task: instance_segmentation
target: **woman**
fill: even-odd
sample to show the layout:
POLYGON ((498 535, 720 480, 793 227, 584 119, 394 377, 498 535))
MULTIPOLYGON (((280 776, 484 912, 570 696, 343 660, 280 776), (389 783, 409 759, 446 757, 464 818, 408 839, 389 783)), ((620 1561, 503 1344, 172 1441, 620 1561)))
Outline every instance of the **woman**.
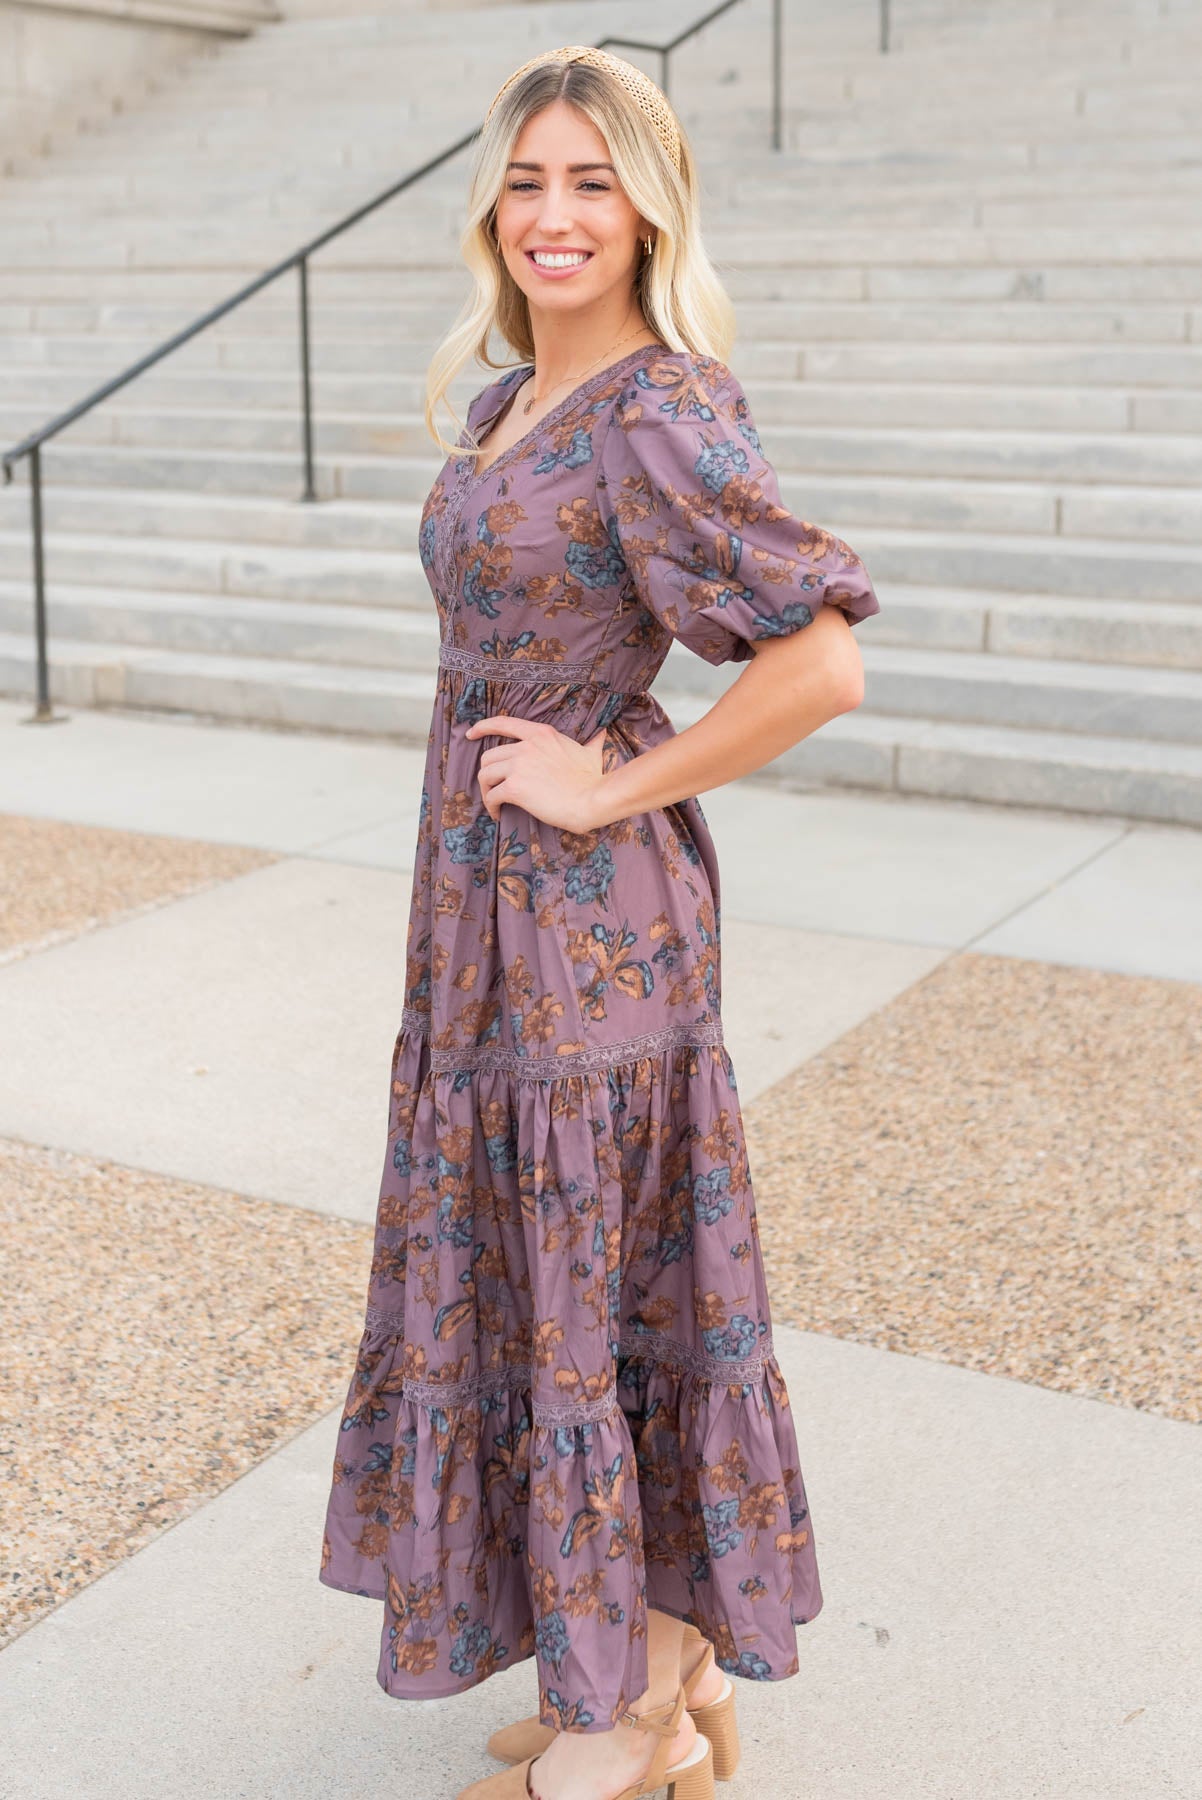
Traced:
POLYGON ((379 1684, 404 1699, 454 1694, 533 1656, 539 1714, 495 1732, 488 1747, 511 1766, 471 1784, 459 1800, 620 1800, 675 1781, 676 1800, 706 1800, 737 1759, 732 1675, 773 1682, 798 1672, 795 1625, 813 1619, 822 1602, 792 1416, 775 1354, 739 1102, 721 1027, 719 869, 697 794, 755 770, 861 699, 863 675, 849 625, 878 610, 866 569, 848 546, 785 509, 738 381, 720 358, 733 336, 733 311, 702 248, 693 155, 661 91, 628 62, 574 45, 523 64, 496 95, 478 143, 463 251, 478 285, 474 301, 431 364, 427 425, 455 374, 495 329, 528 360, 483 388, 424 506, 419 543, 441 623, 440 663, 415 857, 405 1002, 393 1062, 389 1132, 363 1338, 344 1413, 323 1542, 322 1581, 385 1601, 379 1684), (648 688, 675 636, 711 663, 743 659, 749 666, 704 716, 677 734, 648 688))

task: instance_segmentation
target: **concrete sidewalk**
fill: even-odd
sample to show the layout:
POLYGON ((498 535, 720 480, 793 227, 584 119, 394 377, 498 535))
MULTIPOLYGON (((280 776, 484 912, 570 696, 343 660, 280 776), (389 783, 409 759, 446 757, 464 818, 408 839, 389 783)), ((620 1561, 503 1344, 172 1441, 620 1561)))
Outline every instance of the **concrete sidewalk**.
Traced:
MULTIPOLYGON (((492 1725, 532 1707, 533 1665, 508 1670, 466 1696, 420 1706, 387 1700, 375 1683, 380 1607, 317 1583, 322 1513, 370 1255, 391 1045, 399 1022, 421 756, 388 744, 83 710, 58 727, 25 726, 26 704, 0 702, 0 825, 26 861, 0 968, 0 1139, 14 1149, 10 1272, 23 1422, 14 1459, 16 1601, 0 1666, 6 1797, 371 1795, 387 1782, 422 1800, 448 1800, 490 1765, 481 1748, 492 1725), (98 1359, 117 1372, 112 1438, 103 1393, 84 1421, 98 1359), (73 1577, 52 1530, 63 1515, 92 1562, 73 1577), (123 1316, 148 1283, 176 1322, 156 1339, 155 1310, 123 1316), (257 1414, 263 1425, 226 1454, 214 1434, 257 1414), (288 1313, 288 1285, 303 1254, 309 1312, 288 1313), (232 1366, 231 1338, 253 1325, 255 1350, 232 1366), (130 1435, 152 1449, 148 1467, 130 1473, 130 1435)), ((742 781, 703 797, 723 867, 724 1020, 751 1136, 781 1360, 794 1405, 828 1601, 820 1618, 799 1631, 800 1679, 738 1689, 744 1756, 730 1800, 942 1800, 1188 1796, 1195 1792, 1202 1597, 1195 1528, 1201 1454, 1186 1322, 1162 1320, 1162 1351, 1181 1381, 1155 1405, 1103 1404, 1093 1377, 1065 1362, 1033 1382, 982 1370, 964 1316, 933 1349, 904 1355, 864 1339, 877 1320, 844 1313, 806 1330, 838 1283, 831 1245, 854 1228, 848 1176, 819 1188, 820 1113, 866 1057, 908 1101, 897 1124, 951 1168, 906 1032, 930 980, 988 968, 996 995, 1045 966, 1096 1048, 1139 1028, 1166 1071, 1181 1066, 1202 976, 1202 835, 1099 818, 778 789, 742 781), (813 1176, 790 1194, 774 1180, 793 1152, 813 1176)), ((1069 1081, 1034 1063, 1014 1073, 1016 1155, 1052 1119, 1096 1207, 1124 1242, 1160 1198, 1184 1258, 1200 1237, 1196 1116, 1123 1120, 1132 1158, 1088 1161, 1069 1081), (1166 1147, 1166 1175, 1145 1157, 1140 1132, 1166 1147)), ((1044 1260, 1037 1176, 980 1138, 980 1208, 1014 1204, 1005 1260, 1020 1270, 1044 1260)), ((869 1206, 916 1242, 942 1191, 924 1172, 869 1206)), ((857 1085, 839 1143, 859 1168, 887 1167, 868 1130, 879 1095, 857 1085)), ((1003 1010, 949 1022, 949 1041, 982 1047, 1012 1030, 1003 1010)), ((870 1223, 853 1252, 887 1284, 893 1251, 870 1223)), ((922 1267, 893 1286, 921 1314, 928 1279, 922 1267)), ((1038 1326, 998 1314, 998 1345, 1038 1326)))

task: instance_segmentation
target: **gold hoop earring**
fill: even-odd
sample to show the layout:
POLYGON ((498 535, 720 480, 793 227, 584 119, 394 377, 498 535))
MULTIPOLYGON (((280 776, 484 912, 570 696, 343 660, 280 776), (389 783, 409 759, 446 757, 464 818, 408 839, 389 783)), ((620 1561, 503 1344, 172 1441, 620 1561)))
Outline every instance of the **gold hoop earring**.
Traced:
POLYGON ((644 239, 646 253, 649 257, 652 253, 653 246, 650 238, 644 239))

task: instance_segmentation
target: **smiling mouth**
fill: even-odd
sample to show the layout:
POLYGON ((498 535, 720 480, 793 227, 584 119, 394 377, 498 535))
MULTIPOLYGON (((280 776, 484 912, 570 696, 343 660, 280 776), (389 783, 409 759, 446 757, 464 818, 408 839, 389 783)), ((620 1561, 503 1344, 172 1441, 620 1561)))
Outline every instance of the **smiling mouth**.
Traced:
POLYGON ((555 265, 555 264, 540 263, 533 251, 526 251, 525 255, 536 267, 545 268, 584 266, 594 253, 579 251, 566 251, 551 254, 567 256, 574 259, 566 264, 555 265))

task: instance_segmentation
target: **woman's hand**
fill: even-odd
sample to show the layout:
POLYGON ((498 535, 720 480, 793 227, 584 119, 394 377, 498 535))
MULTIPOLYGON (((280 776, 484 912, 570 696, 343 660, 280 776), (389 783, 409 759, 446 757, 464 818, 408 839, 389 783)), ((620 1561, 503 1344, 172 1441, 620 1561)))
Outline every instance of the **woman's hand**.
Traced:
POLYGON ((515 804, 550 826, 582 833, 604 822, 600 815, 599 800, 605 732, 604 728, 583 744, 546 723, 511 715, 497 715, 475 721, 464 734, 470 738, 491 734, 508 736, 516 741, 485 749, 480 758, 479 783, 487 812, 496 821, 503 803, 515 804))

